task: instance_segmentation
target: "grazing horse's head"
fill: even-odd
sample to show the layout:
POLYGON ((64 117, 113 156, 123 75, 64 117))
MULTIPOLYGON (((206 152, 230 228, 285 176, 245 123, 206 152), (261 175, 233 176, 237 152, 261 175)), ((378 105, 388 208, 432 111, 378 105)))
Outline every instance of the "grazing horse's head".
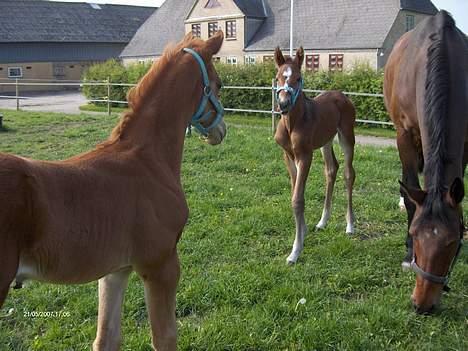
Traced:
POLYGON ((464 188, 463 181, 459 178, 455 178, 449 190, 444 192, 441 197, 435 201, 427 199, 432 195, 420 189, 411 189, 401 184, 403 190, 416 207, 414 217, 409 229, 409 232, 413 239, 413 258, 411 267, 416 274, 416 284, 411 298, 413 305, 418 313, 431 313, 440 301, 442 291, 448 289, 447 285, 449 276, 461 248, 464 228, 460 203, 464 196, 464 188))
POLYGON ((277 71, 276 79, 277 81, 277 88, 276 92, 277 100, 280 109, 283 114, 287 114, 295 105, 296 101, 299 96, 303 86, 301 71, 304 58, 304 51, 301 46, 297 51, 294 59, 284 57, 282 52, 278 46, 275 51, 275 60, 277 71))
POLYGON ((212 58, 220 49, 223 42, 224 36, 222 31, 219 31, 207 41, 197 39, 192 37, 191 33, 188 34, 186 40, 190 41, 190 46, 183 49, 186 54, 188 60, 194 61, 197 66, 198 70, 197 74, 201 76, 201 82, 200 86, 201 98, 197 103, 197 108, 191 120, 191 124, 204 136, 209 144, 214 145, 221 143, 226 134, 226 126, 223 119, 224 114, 224 110, 219 100, 219 92, 222 86, 221 81, 214 67, 212 58))

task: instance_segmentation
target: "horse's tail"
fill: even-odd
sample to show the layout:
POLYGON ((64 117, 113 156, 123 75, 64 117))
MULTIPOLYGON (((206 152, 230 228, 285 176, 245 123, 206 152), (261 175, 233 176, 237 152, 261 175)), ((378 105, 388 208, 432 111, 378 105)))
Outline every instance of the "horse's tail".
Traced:
POLYGON ((425 168, 432 175, 426 178, 429 184, 425 184, 428 194, 433 200, 426 203, 438 204, 442 198, 444 170, 444 160, 446 159, 447 119, 448 111, 450 80, 450 69, 447 42, 447 33, 451 31, 455 28, 455 22, 448 12, 441 10, 434 18, 436 30, 430 37, 431 43, 427 51, 427 58, 425 92, 424 100, 425 102, 425 115, 428 127, 428 148, 426 153, 425 168))

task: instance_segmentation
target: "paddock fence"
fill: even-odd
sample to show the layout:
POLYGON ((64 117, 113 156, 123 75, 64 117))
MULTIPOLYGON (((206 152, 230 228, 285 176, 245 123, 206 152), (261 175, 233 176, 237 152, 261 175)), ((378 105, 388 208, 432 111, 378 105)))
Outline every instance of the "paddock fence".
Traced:
MULTIPOLYGON (((113 104, 123 105, 127 105, 128 101, 111 100, 112 87, 133 87, 137 84, 111 82, 110 79, 103 81, 66 81, 64 80, 16 79, 14 81, 0 82, 0 86, 14 86, 14 95, 0 95, 0 99, 12 99, 16 100, 16 109, 20 110, 22 100, 29 100, 40 99, 40 97, 31 97, 21 96, 21 87, 54 87, 69 88, 79 90, 86 86, 103 86, 107 88, 107 95, 86 100, 91 103, 104 103, 107 107, 107 114, 111 114, 113 104)), ((244 109, 232 107, 224 107, 225 111, 232 112, 263 114, 267 114, 271 116, 271 121, 272 133, 276 128, 276 118, 281 114, 276 109, 276 82, 273 78, 271 86, 257 87, 259 86, 224 86, 223 89, 259 91, 271 91, 271 110, 253 109, 244 109)), ((346 96, 356 96, 370 98, 384 98, 383 94, 356 92, 350 92, 342 91, 346 96)), ((357 119, 356 122, 364 124, 387 126, 393 126, 391 122, 368 119, 357 119)), ((303 89, 304 92, 319 95, 327 90, 303 89)))

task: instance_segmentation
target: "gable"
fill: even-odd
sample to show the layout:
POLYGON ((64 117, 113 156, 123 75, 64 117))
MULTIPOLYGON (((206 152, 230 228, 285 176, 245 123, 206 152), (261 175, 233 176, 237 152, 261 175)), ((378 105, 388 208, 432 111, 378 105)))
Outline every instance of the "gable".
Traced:
POLYGON ((234 1, 230 0, 197 0, 193 6, 189 14, 186 19, 188 21, 200 19, 211 18, 215 18, 231 16, 244 16, 243 12, 238 8, 234 1))

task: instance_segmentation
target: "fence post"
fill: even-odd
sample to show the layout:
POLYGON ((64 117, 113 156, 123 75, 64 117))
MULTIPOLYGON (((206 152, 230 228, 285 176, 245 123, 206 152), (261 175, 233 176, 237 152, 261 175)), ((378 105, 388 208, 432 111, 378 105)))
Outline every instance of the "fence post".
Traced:
POLYGON ((18 80, 16 77, 15 83, 16 99, 16 109, 18 112, 20 108, 19 99, 19 89, 18 80))
POLYGON ((276 82, 274 78, 272 80, 272 106, 272 133, 274 136, 276 128, 275 113, 275 84, 276 82))
POLYGON ((107 80, 107 111, 109 117, 111 114, 111 90, 110 77, 108 77, 107 80))

